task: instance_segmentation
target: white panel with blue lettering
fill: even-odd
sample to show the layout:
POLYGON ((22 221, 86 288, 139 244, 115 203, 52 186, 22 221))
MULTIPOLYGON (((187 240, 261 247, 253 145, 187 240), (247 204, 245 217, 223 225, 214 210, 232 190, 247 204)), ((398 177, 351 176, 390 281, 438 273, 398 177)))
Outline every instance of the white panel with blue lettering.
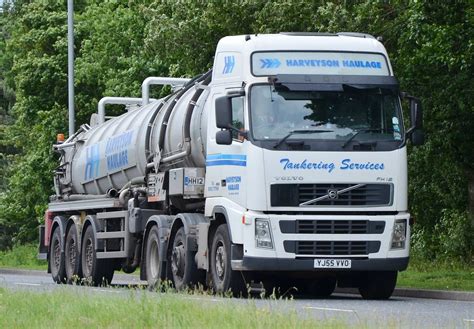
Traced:
MULTIPOLYGON (((406 148, 392 151, 376 152, 308 152, 297 151, 285 152, 264 151, 265 181, 266 187, 275 184, 371 184, 383 183, 392 184, 395 190, 393 202, 389 205, 379 206, 378 210, 390 211, 394 210, 406 211, 406 195, 401 192, 406 181, 406 171, 399 169, 401 163, 406 160, 406 148)), ((250 198, 247 208, 252 209, 260 209, 258 204, 254 204, 250 198)), ((268 201, 271 200, 271 189, 269 187, 266 191, 268 201)), ((318 209, 324 209, 324 206, 318 206, 318 209)), ((332 205, 329 209, 335 209, 332 205)), ((312 207, 316 205, 308 205, 312 207)))
POLYGON ((381 54, 368 53, 336 52, 257 52, 252 55, 252 73, 256 76, 264 76, 280 74, 313 74, 336 75, 373 75, 384 76, 389 75, 389 71, 385 57, 381 54))

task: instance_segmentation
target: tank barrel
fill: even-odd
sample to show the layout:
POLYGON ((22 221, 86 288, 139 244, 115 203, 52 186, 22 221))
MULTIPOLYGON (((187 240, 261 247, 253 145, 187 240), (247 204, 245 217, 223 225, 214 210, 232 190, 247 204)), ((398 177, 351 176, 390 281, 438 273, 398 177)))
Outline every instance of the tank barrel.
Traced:
MULTIPOLYGON (((113 198, 121 196, 123 200, 128 194, 121 189, 136 177, 146 176, 150 169, 159 166, 175 166, 177 162, 203 166, 206 152, 201 147, 202 134, 207 131, 205 122, 201 121, 201 113, 206 107, 197 105, 201 94, 207 90, 200 84, 206 75, 193 80, 184 78, 153 77, 145 80, 143 84, 146 97, 103 97, 98 103, 97 114, 93 114, 90 125, 84 125, 78 132, 62 143, 54 144, 54 149, 60 153, 62 158, 57 181, 59 188, 58 196, 77 195, 100 195, 113 198), (149 97, 149 88, 151 84, 169 85, 180 88, 169 96, 158 100, 149 97), (106 107, 111 104, 140 106, 135 109, 114 117, 107 121, 106 107), (77 174, 70 176, 70 171, 77 174), (195 149, 191 143, 196 143, 195 149)), ((142 177, 140 187, 146 184, 142 177)))

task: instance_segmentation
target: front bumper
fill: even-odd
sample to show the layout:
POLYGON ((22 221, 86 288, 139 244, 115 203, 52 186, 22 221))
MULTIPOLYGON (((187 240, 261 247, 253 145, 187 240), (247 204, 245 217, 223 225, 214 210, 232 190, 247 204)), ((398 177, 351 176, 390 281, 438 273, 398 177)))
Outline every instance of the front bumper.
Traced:
POLYGON ((314 268, 314 259, 288 259, 274 258, 248 257, 244 256, 242 260, 232 260, 232 266, 233 270, 248 271, 402 271, 406 269, 409 261, 409 257, 377 259, 352 259, 352 264, 351 268, 343 269, 328 269, 314 268))
POLYGON ((405 220, 408 225, 409 213, 362 215, 326 214, 301 214, 296 215, 284 214, 260 214, 248 212, 245 216, 245 222, 243 226, 243 244, 239 244, 241 252, 233 254, 237 257, 232 257, 232 266, 233 270, 250 271, 391 271, 402 271, 407 268, 409 256, 410 238, 410 228, 407 224, 405 248, 395 249, 391 248, 394 223, 400 219, 405 220), (273 239, 273 248, 258 248, 255 239, 255 221, 261 218, 268 220, 271 224, 271 232, 273 239), (314 259, 325 259, 351 259, 351 268, 344 269, 334 268, 323 269, 314 267, 314 259), (352 230, 359 221, 366 223, 362 231, 352 230), (327 226, 323 226, 328 225, 333 228, 332 233, 327 232, 327 226), (298 221, 304 231, 296 229, 298 221), (320 223, 312 226, 306 224, 316 222, 320 223))

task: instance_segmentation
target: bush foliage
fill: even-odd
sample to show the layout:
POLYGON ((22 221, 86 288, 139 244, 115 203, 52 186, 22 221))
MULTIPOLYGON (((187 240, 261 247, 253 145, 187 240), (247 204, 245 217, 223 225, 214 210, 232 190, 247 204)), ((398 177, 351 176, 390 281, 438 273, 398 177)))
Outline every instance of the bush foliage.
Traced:
MULTIPOLYGON (((211 68, 216 44, 221 37, 234 34, 273 33, 283 31, 359 31, 382 36, 402 88, 422 99, 425 111, 426 145, 409 150, 410 185, 409 190, 410 210, 416 220, 413 243, 416 251, 428 258, 454 257, 467 261, 472 261, 472 211, 474 201, 469 199, 468 187, 474 188, 474 109, 473 102, 474 10, 472 1, 431 2, 427 1, 283 1, 209 1, 84 0, 75 2, 75 79, 77 126, 88 121, 102 96, 139 96, 141 81, 149 75, 192 76, 211 68)), ((64 2, 29 0, 4 1, 4 9, 0 14, 1 26, 0 55, 1 117, 13 117, 13 123, 1 129, 0 138, 0 152, 14 158, 1 170, 9 182, 0 193, 0 248, 5 248, 13 242, 33 241, 36 237, 35 228, 41 220, 52 186, 52 171, 57 161, 50 148, 56 133, 67 131, 67 71, 66 8, 64 2)))

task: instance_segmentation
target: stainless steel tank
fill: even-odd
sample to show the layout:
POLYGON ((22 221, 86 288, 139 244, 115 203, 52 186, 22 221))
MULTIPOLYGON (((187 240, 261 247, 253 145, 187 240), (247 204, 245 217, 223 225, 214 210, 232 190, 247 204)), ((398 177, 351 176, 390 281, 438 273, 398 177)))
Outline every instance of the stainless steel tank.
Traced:
MULTIPOLYGON (((69 186, 67 194, 103 194, 112 188, 119 190, 127 183, 134 178, 145 175, 147 164, 157 156, 165 158, 175 154, 181 154, 186 150, 185 131, 184 126, 187 110, 193 96, 197 91, 197 87, 191 87, 176 101, 176 93, 168 98, 159 100, 109 120, 104 123, 78 135, 73 141, 74 145, 63 148, 64 152, 62 164, 66 174, 61 178, 61 186, 69 186), (167 111, 173 102, 176 102, 167 121, 162 152, 159 147, 160 134, 167 111)), ((187 167, 205 167, 207 119, 207 107, 205 101, 208 94, 205 90, 193 110, 190 125, 190 154, 182 158, 173 166, 187 167)))

